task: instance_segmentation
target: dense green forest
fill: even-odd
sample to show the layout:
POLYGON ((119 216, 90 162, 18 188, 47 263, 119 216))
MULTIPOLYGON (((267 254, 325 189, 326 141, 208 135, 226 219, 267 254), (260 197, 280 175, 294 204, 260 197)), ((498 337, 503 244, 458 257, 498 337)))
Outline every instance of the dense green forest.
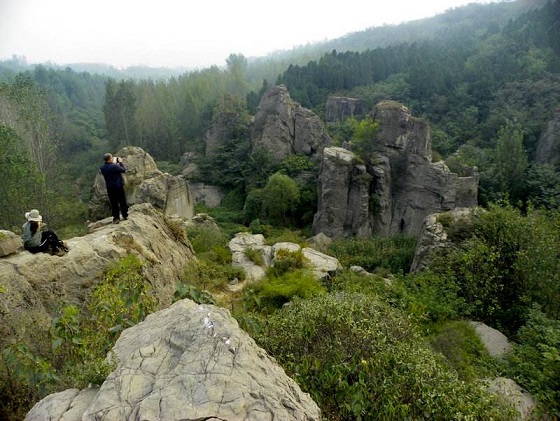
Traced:
MULTIPOLYGON (((449 419, 460 412, 467 419, 508 419, 490 398, 468 383, 477 377, 507 375, 538 397, 544 413, 560 417, 559 239, 560 167, 535 162, 538 141, 560 103, 560 6, 558 0, 532 2, 519 0, 485 5, 474 4, 428 19, 395 26, 373 28, 324 43, 304 46, 254 59, 231 53, 224 65, 176 73, 132 68, 129 73, 105 68, 30 66, 18 58, 0 64, 0 179, 0 228, 19 232, 25 211, 38 207, 48 223, 66 238, 83 234, 91 188, 103 153, 129 145, 140 146, 155 158, 161 170, 180 174, 184 154, 189 153, 199 166, 198 179, 222 187, 226 194, 222 207, 209 211, 223 227, 221 234, 191 230, 188 234, 201 261, 184 276, 189 288, 178 291, 178 295, 214 303, 210 290, 222 288, 232 274, 223 250, 235 230, 248 230, 271 237, 304 243, 317 204, 315 187, 295 181, 299 173, 317 171, 315 164, 299 156, 275 163, 264 152, 252 153, 250 142, 251 119, 266 88, 275 84, 285 84, 292 98, 324 118, 326 98, 333 95, 360 98, 370 111, 379 100, 398 100, 431 124, 433 160, 444 159, 451 170, 460 173, 464 164, 480 169, 479 202, 486 211, 470 221, 445 221, 456 246, 433 258, 433 265, 422 274, 408 275, 415 238, 351 239, 334 243, 328 251, 346 265, 360 265, 380 276, 392 275, 394 284, 369 283, 347 271, 325 285, 318 285, 299 267, 298 256, 287 256, 286 273, 271 273, 261 287, 246 291, 235 314, 246 329, 293 374, 332 419, 365 419, 372 414, 406 418, 449 419), (376 350, 367 348, 362 355, 349 354, 343 345, 361 343, 358 333, 374 340, 386 334, 392 344, 384 358, 390 366, 392 353, 408 360, 414 369, 407 385, 394 378, 397 388, 415 390, 415 396, 401 397, 370 383, 381 368, 368 359, 376 350), (517 343, 509 361, 489 361, 474 344, 464 319, 480 320, 505 332, 517 343), (326 356, 306 342, 307 357, 302 350, 309 328, 297 325, 302 313, 320 331, 337 336, 339 347, 326 356), (205 134, 216 121, 228 126, 231 139, 210 157, 205 155, 205 134), (432 360, 426 348, 405 348, 397 339, 404 336, 416 344, 427 342, 445 358, 432 360), (426 407, 412 405, 428 398, 418 385, 433 380, 433 401, 426 407), (471 407, 460 401, 447 402, 443 396, 471 397, 471 407), (359 323, 363 316, 376 321, 376 329, 359 323), (266 205, 281 192, 285 200, 273 207, 266 205), (381 321, 372 308, 382 309, 389 315, 381 321), (376 407, 375 402, 391 401, 394 407, 376 407), (333 313, 334 320, 320 319, 326 311, 333 313), (439 367, 435 372, 420 360, 439 367), (281 308, 290 299, 295 306, 281 308), (316 367, 332 366, 326 373, 316 367)), ((368 120, 358 117, 326 124, 334 143, 367 137, 368 120)), ((48 364, 44 363, 45 379, 56 382, 48 364)), ((10 395, 12 410, 26 406, 10 395)), ((4 363, 15 356, 10 350, 3 352, 4 363)), ((39 398, 34 389, 28 399, 39 398)), ((89 356, 98 363, 101 355, 89 356)))

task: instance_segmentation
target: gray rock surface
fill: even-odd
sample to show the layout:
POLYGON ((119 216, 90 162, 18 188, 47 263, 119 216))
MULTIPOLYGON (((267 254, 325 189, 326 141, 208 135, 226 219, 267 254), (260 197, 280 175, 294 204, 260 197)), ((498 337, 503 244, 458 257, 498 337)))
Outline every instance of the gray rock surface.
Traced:
POLYGON ((514 407, 518 414, 513 421, 535 420, 533 419, 532 414, 537 405, 536 401, 528 393, 512 380, 507 378, 500 377, 486 381, 487 389, 492 393, 502 396, 506 402, 510 403, 514 407))
POLYGON ((474 328, 489 354, 496 357, 501 357, 511 351, 511 345, 506 336, 497 330, 486 325, 480 322, 471 321, 470 323, 474 328))
POLYGON ((475 169, 470 177, 461 177, 451 172, 443 162, 432 163, 430 129, 428 124, 411 116, 410 112, 404 105, 386 100, 376 106, 372 116, 381 123, 375 151, 367 165, 352 152, 339 147, 324 148, 320 169, 318 188, 318 209, 313 222, 313 234, 321 232, 330 237, 367 237, 373 234, 387 236, 399 233, 416 235, 420 233, 424 219, 427 215, 466 206, 475 206, 478 189, 478 176, 475 169))
POLYGON ((220 188, 217 186, 210 185, 199 182, 194 183, 188 183, 194 200, 194 204, 203 204, 209 208, 214 208, 220 205, 223 199, 224 195, 220 188))
POLYGON ((108 265, 132 253, 137 254, 145 264, 143 270, 145 277, 150 281, 161 308, 170 305, 176 285, 188 261, 195 258, 190 243, 178 241, 165 223, 162 213, 149 204, 132 206, 128 220, 115 225, 110 217, 90 225, 90 233, 82 237, 77 237, 67 240, 69 252, 61 257, 44 253, 32 254, 26 251, 0 259, 0 283, 6 291, 0 295, 0 348, 19 337, 34 338, 33 345, 37 351, 51 346, 48 334, 51 319, 57 307, 64 302, 80 305, 90 295, 92 287, 102 279, 108 265))
MULTIPOLYGON (((184 219, 192 217, 194 213, 194 201, 187 182, 184 178, 175 176, 159 171, 155 162, 151 156, 139 147, 125 147, 114 155, 123 158, 127 171, 123 176, 125 180, 125 189, 128 205, 143 203, 149 203, 163 212, 165 216, 184 219)), ((99 220, 111 215, 110 207, 103 177, 100 173, 95 178, 92 197, 89 204, 88 213, 90 220, 99 220)), ((98 166, 103 165, 102 158, 98 166)))
POLYGON ((7 230, 0 230, 0 257, 8 256, 8 255, 16 253, 23 250, 23 241, 21 236, 7 230))
POLYGON ((278 162, 293 154, 301 154, 316 159, 323 149, 331 144, 331 139, 327 134, 323 123, 319 117, 291 99, 285 85, 271 87, 263 96, 259 104, 257 113, 254 118, 251 139, 253 151, 263 149, 271 153, 278 162))
POLYGON ((363 101, 357 98, 334 96, 330 96, 327 100, 325 110, 325 120, 328 122, 343 121, 350 116, 354 116, 358 117, 363 115, 365 112, 363 101))
POLYGON ((275 259, 279 250, 286 250, 292 252, 301 251, 307 261, 306 266, 310 268, 318 279, 322 279, 333 275, 342 268, 337 258, 335 258, 308 247, 302 247, 298 244, 290 242, 282 242, 269 246, 265 244, 265 237, 261 234, 253 234, 242 232, 235 235, 235 237, 229 242, 228 247, 232 254, 232 264, 237 267, 241 267, 245 271, 246 279, 250 282, 255 282, 261 280, 266 274, 266 269, 274 265, 275 259), (256 264, 248 258, 245 251, 249 249, 255 250, 260 253, 263 260, 262 266, 256 264))
POLYGON ((451 224, 460 221, 468 221, 476 210, 476 208, 457 208, 447 212, 428 215, 425 219, 418 239, 412 263, 410 269, 411 272, 415 272, 420 271, 429 266, 430 258, 431 253, 438 249, 448 247, 450 244, 448 240, 448 236, 445 228, 438 220, 441 215, 449 218, 451 224))
POLYGON ((51 419, 71 421, 155 420, 252 420, 256 421, 289 420, 307 421, 320 420, 320 412, 317 406, 266 352, 260 348, 237 324, 227 310, 209 305, 198 305, 189 300, 182 300, 166 309, 148 316, 145 321, 124 331, 113 348, 117 366, 98 390, 94 390, 78 402, 81 409, 86 404, 84 411, 69 410, 60 414, 60 409, 69 408, 76 400, 76 391, 69 391, 47 397, 35 405, 26 417, 26 421, 51 419), (56 408, 56 417, 50 416, 56 408))

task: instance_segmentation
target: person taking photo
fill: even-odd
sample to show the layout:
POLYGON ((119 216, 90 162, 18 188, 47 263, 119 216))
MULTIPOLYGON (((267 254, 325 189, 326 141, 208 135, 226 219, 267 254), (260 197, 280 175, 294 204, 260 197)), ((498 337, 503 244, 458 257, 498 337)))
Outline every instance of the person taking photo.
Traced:
POLYGON ((126 172, 126 168, 121 157, 114 158, 112 154, 106 153, 104 156, 104 164, 99 168, 105 180, 107 192, 111 208, 113 223, 118 224, 120 221, 120 214, 124 220, 128 219, 128 208, 124 188, 124 181, 122 174, 126 172))

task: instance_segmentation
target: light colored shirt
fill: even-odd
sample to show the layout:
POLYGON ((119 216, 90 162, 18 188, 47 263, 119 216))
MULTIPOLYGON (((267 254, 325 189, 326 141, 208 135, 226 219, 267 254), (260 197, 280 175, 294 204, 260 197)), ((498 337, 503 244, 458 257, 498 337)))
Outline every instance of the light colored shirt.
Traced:
POLYGON ((26 248, 39 246, 41 243, 42 231, 40 226, 34 235, 31 234, 31 222, 27 221, 22 227, 23 234, 22 236, 24 243, 24 247, 26 248))

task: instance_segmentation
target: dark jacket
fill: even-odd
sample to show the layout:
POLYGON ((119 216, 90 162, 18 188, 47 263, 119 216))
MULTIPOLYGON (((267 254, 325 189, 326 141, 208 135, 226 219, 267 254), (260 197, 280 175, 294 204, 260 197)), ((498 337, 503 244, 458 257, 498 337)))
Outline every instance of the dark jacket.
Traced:
POLYGON ((99 168, 104 177, 106 184, 107 189, 115 189, 120 188, 124 186, 124 181, 122 175, 122 173, 126 172, 126 167, 122 162, 117 164, 106 162, 99 168))

